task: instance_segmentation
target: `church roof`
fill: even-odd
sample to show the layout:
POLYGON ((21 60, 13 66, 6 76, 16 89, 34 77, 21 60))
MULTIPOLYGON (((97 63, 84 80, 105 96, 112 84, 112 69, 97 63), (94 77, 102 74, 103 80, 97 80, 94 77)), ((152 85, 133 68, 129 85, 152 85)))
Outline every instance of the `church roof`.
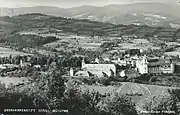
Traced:
POLYGON ((170 59, 158 59, 160 60, 156 59, 158 60, 151 60, 149 64, 147 65, 150 66, 159 66, 172 64, 173 61, 170 59))
POLYGON ((115 74, 116 72, 116 68, 114 64, 85 64, 82 68, 83 70, 88 71, 94 75, 101 77, 105 75, 104 74, 108 75, 109 76, 111 72, 110 70, 112 70, 115 74))
POLYGON ((114 69, 115 67, 115 65, 113 64, 85 64, 83 68, 92 68, 90 67, 97 68, 103 68, 106 69, 104 68, 114 69))

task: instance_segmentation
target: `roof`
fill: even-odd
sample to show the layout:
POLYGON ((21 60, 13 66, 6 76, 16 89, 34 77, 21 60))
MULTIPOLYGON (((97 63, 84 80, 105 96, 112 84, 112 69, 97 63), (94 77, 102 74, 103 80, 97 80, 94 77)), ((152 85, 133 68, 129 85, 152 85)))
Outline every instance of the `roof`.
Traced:
POLYGON ((106 69, 104 68, 108 69, 107 68, 111 69, 115 69, 116 68, 114 64, 84 64, 86 65, 82 68, 93 68, 91 67, 96 68, 103 68, 106 69))
POLYGON ((116 68, 114 64, 85 64, 82 68, 83 70, 88 71, 93 74, 98 76, 101 77, 105 74, 107 74, 109 76, 111 72, 110 70, 112 70, 115 74, 116 72, 116 68))
POLYGON ((86 71, 78 71, 75 75, 75 76, 82 77, 89 77, 89 73, 86 71))
POLYGON ((173 60, 172 62, 172 59, 153 59, 155 60, 151 60, 147 61, 150 63, 147 65, 152 66, 156 66, 167 65, 172 64, 173 60))

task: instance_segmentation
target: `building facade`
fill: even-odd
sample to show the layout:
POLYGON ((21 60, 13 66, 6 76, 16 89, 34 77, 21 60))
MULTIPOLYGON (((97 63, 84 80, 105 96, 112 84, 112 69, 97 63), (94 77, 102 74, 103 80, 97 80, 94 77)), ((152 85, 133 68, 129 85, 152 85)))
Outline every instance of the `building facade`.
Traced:
POLYGON ((147 59, 144 55, 142 58, 141 56, 138 60, 137 58, 136 64, 136 68, 139 72, 141 74, 148 74, 146 73, 155 74, 173 74, 175 69, 175 66, 172 59, 159 58, 157 59, 147 59))
POLYGON ((148 62, 146 56, 145 56, 138 58, 136 61, 136 67, 137 71, 141 74, 147 74, 148 72, 148 62))
POLYGON ((114 64, 86 64, 84 60, 82 62, 82 70, 85 71, 89 72, 94 75, 98 77, 104 77, 104 74, 108 75, 106 76, 111 76, 113 74, 115 77, 116 75, 116 68, 114 64))
POLYGON ((157 60, 151 60, 148 66, 148 69, 149 73, 156 74, 163 74, 161 73, 168 74, 173 74, 175 69, 175 66, 172 59, 159 59, 157 60))

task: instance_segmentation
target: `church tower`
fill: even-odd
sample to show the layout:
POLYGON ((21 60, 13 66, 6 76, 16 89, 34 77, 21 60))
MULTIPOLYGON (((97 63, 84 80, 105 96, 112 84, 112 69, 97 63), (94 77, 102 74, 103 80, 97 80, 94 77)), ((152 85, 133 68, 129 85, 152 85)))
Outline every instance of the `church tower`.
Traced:
POLYGON ((136 61, 136 68, 139 72, 141 74, 147 74, 148 72, 148 63, 147 58, 148 57, 144 56, 140 58, 136 61))
POLYGON ((23 60, 21 58, 20 63, 20 65, 23 66, 23 60))
POLYGON ((148 63, 146 55, 144 56, 143 57, 142 64, 143 72, 141 72, 145 74, 148 73, 148 63))
POLYGON ((173 74, 175 70, 175 65, 173 61, 174 60, 171 60, 171 64, 170 65, 172 72, 173 74))
POLYGON ((85 63, 85 59, 83 57, 82 64, 82 69, 86 64, 85 63))

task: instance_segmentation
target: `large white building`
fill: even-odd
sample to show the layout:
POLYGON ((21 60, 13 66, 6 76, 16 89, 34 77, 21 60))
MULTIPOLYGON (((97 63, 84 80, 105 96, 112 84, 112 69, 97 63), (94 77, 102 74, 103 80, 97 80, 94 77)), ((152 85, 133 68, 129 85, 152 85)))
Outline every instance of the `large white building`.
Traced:
POLYGON ((172 59, 157 59, 155 60, 150 60, 150 63, 148 65, 148 69, 149 73, 155 74, 159 74, 163 73, 166 74, 170 74, 174 73, 175 67, 175 66, 172 59))
POLYGON ((86 64, 84 60, 82 60, 82 71, 85 71, 90 73, 96 76, 100 77, 104 77, 104 74, 108 75, 106 76, 111 76, 113 74, 115 77, 116 73, 116 68, 114 64, 86 64))
POLYGON ((143 57, 139 57, 136 61, 136 67, 137 71, 141 74, 147 74, 148 72, 148 62, 146 56, 141 56, 143 57))
POLYGON ((160 58, 156 59, 147 59, 147 57, 146 56, 142 56, 144 57, 139 57, 141 58, 137 59, 136 64, 136 68, 140 74, 145 74, 149 73, 152 74, 163 74, 161 73, 168 74, 173 74, 174 72, 175 67, 174 66, 173 60, 171 59, 160 58))

